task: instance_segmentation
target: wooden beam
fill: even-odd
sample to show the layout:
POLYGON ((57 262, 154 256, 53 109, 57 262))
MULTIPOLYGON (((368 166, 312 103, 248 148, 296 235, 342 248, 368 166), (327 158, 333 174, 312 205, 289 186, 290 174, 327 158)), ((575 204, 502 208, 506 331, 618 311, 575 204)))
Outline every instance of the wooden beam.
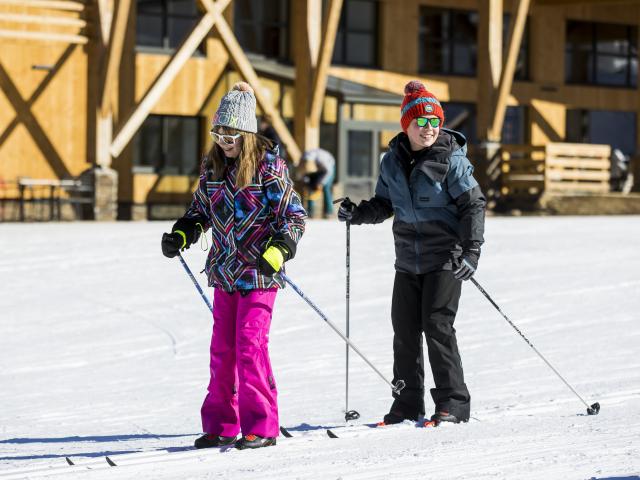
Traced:
POLYGON ((22 39, 29 40, 38 40, 56 42, 61 42, 75 44, 84 44, 88 43, 88 38, 84 36, 68 34, 43 32, 29 31, 19 31, 0 29, 0 38, 22 39))
POLYGON ((477 137, 485 141, 488 137, 493 115, 494 102, 499 85, 503 61, 503 0, 479 0, 478 39, 478 90, 483 93, 479 99, 477 107, 477 137))
POLYGON ((496 141, 500 141, 501 133, 505 115, 507 98, 511 91, 516 64, 528 13, 530 5, 530 0, 514 0, 515 4, 515 12, 511 17, 509 29, 508 49, 503 69, 501 73, 497 97, 494 102, 493 117, 489 134, 489 140, 496 141))
POLYGON ((218 0, 213 7, 213 14, 210 10, 203 16, 171 58, 146 93, 136 108, 128 116, 114 138, 110 150, 112 157, 117 158, 131 140, 158 101, 209 32, 218 18, 221 18, 221 13, 231 1, 229 0, 218 0))
POLYGON ((319 127, 325 95, 326 86, 328 77, 328 70, 330 66, 334 48, 337 31, 342 9, 343 0, 331 0, 322 30, 319 58, 314 72, 312 88, 312 98, 310 112, 310 123, 315 126, 319 127))
MULTIPOLYGON (((214 3, 210 0, 201 0, 201 2, 209 14, 213 15, 215 20, 215 26, 230 56, 230 58, 235 67, 242 77, 253 87, 257 101, 264 113, 271 117, 272 124, 285 146, 294 165, 298 165, 301 157, 301 152, 299 147, 292 136, 278 111, 273 105, 270 100, 263 92, 260 81, 253 67, 238 42, 234 34, 226 21, 221 14, 221 9, 214 9, 214 3)), ((215 4, 216 5, 220 4, 220 0, 215 4)))
MULTIPOLYGON (((55 69, 48 73, 43 85, 39 86, 30 99, 26 101, 22 98, 20 92, 0 61, 0 91, 4 92, 6 98, 13 108, 16 114, 17 123, 21 123, 25 128, 41 152, 43 157, 56 175, 60 178, 71 176, 67 166, 53 143, 45 131, 38 117, 33 113, 32 108, 36 100, 41 94, 74 49, 76 45, 67 47, 63 56, 56 64, 55 69)), ((6 132, 0 137, 7 139, 6 132)))
POLYGON ((115 20, 111 22, 111 30, 109 36, 106 65, 103 76, 102 88, 100 92, 101 98, 100 105, 100 109, 103 114, 107 114, 109 107, 109 103, 112 97, 111 92, 120 68, 124 41, 131 8, 131 0, 118 0, 114 16, 115 20))
POLYGON ((96 4, 97 6, 97 15, 100 28, 98 30, 100 34, 102 46, 105 47, 109 42, 109 38, 113 16, 113 2, 116 0, 97 0, 96 4))
POLYGON ((640 0, 535 0, 535 6, 556 6, 579 5, 588 5, 595 6, 602 5, 631 4, 639 4, 640 0))
POLYGON ((0 21, 3 21, 19 23, 27 23, 52 25, 67 26, 82 28, 86 27, 87 23, 84 19, 50 16, 22 14, 0 13, 0 21))
POLYGON ((80 1, 62 0, 0 0, 0 5, 18 5, 23 7, 38 8, 69 11, 75 11, 80 12, 85 10, 86 5, 80 1))
POLYGON ((309 114, 313 97, 313 76, 318 64, 323 29, 322 20, 322 0, 301 0, 293 3, 291 10, 291 35, 292 53, 295 70, 293 101, 295 107, 293 113, 294 124, 293 133, 294 138, 301 151, 317 148, 320 140, 319 126, 314 127, 311 123, 309 114))

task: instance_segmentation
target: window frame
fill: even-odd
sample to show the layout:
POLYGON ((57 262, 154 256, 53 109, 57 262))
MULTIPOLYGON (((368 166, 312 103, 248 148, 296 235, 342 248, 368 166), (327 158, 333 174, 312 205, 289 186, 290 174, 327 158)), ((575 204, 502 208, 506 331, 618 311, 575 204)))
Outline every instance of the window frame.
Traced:
MULTIPOLYGON (((168 4, 173 1, 185 1, 183 0, 136 0, 136 28, 135 51, 145 53, 172 54, 181 45, 184 38, 175 46, 170 45, 169 22, 173 19, 192 19, 194 26, 198 23, 203 16, 203 12, 200 9, 196 0, 193 0, 196 10, 199 14, 194 16, 182 14, 170 14, 168 4), (157 14, 145 14, 145 16, 152 16, 160 18, 162 27, 162 46, 152 45, 147 45, 138 43, 138 19, 140 18, 139 3, 159 3, 161 12, 157 14)), ((191 56, 201 57, 206 56, 206 36, 191 56)))
POLYGON ((373 5, 374 13, 374 24, 371 30, 354 28, 346 29, 347 19, 349 16, 349 7, 354 4, 349 0, 345 0, 341 14, 336 34, 336 40, 332 54, 331 65, 375 69, 381 67, 380 56, 379 38, 380 26, 380 2, 377 0, 356 0, 362 3, 368 3, 373 5), (373 61, 371 64, 365 63, 358 63, 348 62, 347 58, 348 34, 370 35, 372 38, 373 61), (341 52, 341 58, 336 60, 336 52, 341 52))
POLYGON ((479 30, 477 22, 474 42, 470 44, 471 50, 475 55, 472 72, 459 72, 454 70, 454 47, 458 44, 462 44, 456 36, 453 19, 458 15, 462 14, 478 16, 478 11, 470 9, 458 8, 439 7, 430 5, 420 5, 418 27, 418 73, 432 75, 457 76, 471 78, 477 76, 478 66, 477 39, 478 41, 479 30), (442 49, 443 44, 448 46, 447 67, 440 71, 432 71, 427 67, 426 56, 426 50, 427 42, 425 38, 427 34, 424 19, 429 11, 436 12, 440 12, 440 15, 445 14, 448 16, 446 36, 437 38, 437 41, 442 49))
POLYGON ((637 50, 637 45, 639 30, 637 25, 630 24, 599 22, 586 21, 573 19, 568 19, 565 23, 565 84, 570 85, 594 85, 599 87, 616 88, 637 89, 638 85, 638 73, 636 70, 635 84, 633 80, 632 71, 633 60, 638 61, 637 54, 633 56, 634 45, 637 50), (592 61, 589 69, 585 71, 587 80, 573 80, 573 70, 569 71, 570 57, 582 50, 573 47, 573 43, 569 43, 569 31, 571 24, 580 24, 584 26, 588 26, 590 31, 590 45, 589 49, 584 51, 591 57, 592 61), (627 48, 625 54, 619 54, 603 52, 598 48, 598 27, 611 26, 624 27, 626 31, 627 48), (598 67, 600 58, 624 58, 626 62, 625 80, 624 84, 601 82, 598 67))
POLYGON ((203 144, 202 133, 202 124, 203 118, 200 116, 150 114, 148 118, 160 119, 161 123, 160 128, 160 154, 159 158, 153 160, 152 164, 141 163, 142 158, 139 154, 140 149, 139 140, 141 134, 144 127, 144 122, 136 134, 134 141, 134 149, 132 157, 133 168, 132 169, 134 173, 152 173, 162 175, 198 176, 203 144), (172 166, 167 166, 169 119, 195 120, 197 133, 196 142, 194 164, 193 168, 185 171, 182 164, 177 168, 172 166))
POLYGON ((259 19, 248 19, 239 14, 238 10, 241 5, 239 1, 234 1, 234 6, 233 29, 243 49, 253 54, 276 60, 283 63, 291 63, 291 34, 290 30, 291 12, 291 0, 275 0, 281 3, 280 7, 287 17, 283 20, 278 22, 266 22, 264 12, 265 5, 262 3, 260 12, 261 16, 259 19), (277 28, 279 31, 279 42, 283 42, 282 51, 275 56, 263 51, 254 51, 241 43, 241 38, 238 33, 240 29, 248 26, 259 29, 260 35, 256 38, 260 43, 264 45, 264 33, 266 28, 277 28))

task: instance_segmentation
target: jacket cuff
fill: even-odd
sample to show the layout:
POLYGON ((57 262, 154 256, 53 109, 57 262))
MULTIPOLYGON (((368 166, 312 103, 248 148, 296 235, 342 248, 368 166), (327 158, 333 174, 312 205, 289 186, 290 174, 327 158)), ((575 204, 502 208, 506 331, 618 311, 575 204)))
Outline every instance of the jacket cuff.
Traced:
POLYGON ((272 237, 271 243, 278 246, 282 248, 286 251, 285 260, 286 261, 293 259, 295 256, 297 248, 297 244, 290 237, 282 233, 278 233, 272 237))

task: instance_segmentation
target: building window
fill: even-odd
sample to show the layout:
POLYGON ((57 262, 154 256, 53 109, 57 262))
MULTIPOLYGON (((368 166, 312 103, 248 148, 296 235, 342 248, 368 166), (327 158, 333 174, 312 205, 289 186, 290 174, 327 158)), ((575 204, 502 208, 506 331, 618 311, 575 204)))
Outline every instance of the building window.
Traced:
POLYGON ((508 106, 506 109, 501 135, 501 142, 504 144, 515 144, 522 145, 528 143, 529 138, 527 124, 527 117, 528 109, 524 106, 508 106))
POLYGON ((377 44, 378 32, 378 1, 364 0, 347 0, 343 7, 333 53, 332 63, 360 67, 378 67, 378 48, 377 44))
MULTIPOLYGON (((161 50, 175 50, 182 42, 198 22, 201 17, 195 0, 137 0, 136 35, 136 44, 142 47, 161 50)), ((197 51, 204 54, 204 47, 202 43, 197 51)))
POLYGON ((638 30, 637 26, 572 21, 568 21, 566 35, 566 55, 565 76, 567 83, 604 85, 633 88, 637 87, 638 65, 638 53, 637 49, 638 35, 638 30))
MULTIPOLYGON (((527 17, 524 29, 520 48, 516 62, 516 68, 514 74, 514 80, 529 80, 529 21, 527 17)), ((508 45, 508 38, 511 15, 507 12, 503 17, 503 46, 504 56, 506 56, 508 45)))
POLYGON ((139 167, 146 167, 154 172, 165 174, 198 175, 200 159, 200 117, 194 117, 150 115, 145 121, 136 135, 134 143, 134 166, 139 167))
POLYGON ((419 70, 423 73, 472 76, 476 74, 477 54, 478 12, 471 11, 426 7, 422 7, 420 11, 419 34, 419 70))
POLYGON ((284 61, 288 61, 290 57, 289 50, 289 0, 235 0, 234 27, 240 45, 249 52, 284 61))
POLYGON ((567 110, 566 121, 566 142, 601 144, 605 144, 618 149, 628 155, 635 156, 636 148, 636 126, 637 118, 635 112, 606 111, 598 110, 571 109, 567 110))
POLYGON ((348 153, 347 172, 348 176, 357 177, 370 177, 373 175, 372 170, 373 145, 373 131, 348 130, 348 153))

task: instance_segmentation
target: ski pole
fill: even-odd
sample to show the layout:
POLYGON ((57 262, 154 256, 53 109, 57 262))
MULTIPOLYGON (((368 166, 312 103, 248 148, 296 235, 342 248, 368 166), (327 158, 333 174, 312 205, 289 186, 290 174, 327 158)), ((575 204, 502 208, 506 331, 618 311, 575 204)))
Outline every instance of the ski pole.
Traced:
MULTIPOLYGON (((348 218, 346 221, 346 337, 349 338, 350 332, 350 226, 351 222, 348 218)), ((360 418, 360 414, 355 410, 349 410, 349 346, 348 344, 344 345, 346 350, 345 363, 345 421, 354 420, 360 418)), ((333 204, 340 203, 345 200, 349 200, 348 196, 334 200, 333 204)))
POLYGON ((399 393, 405 386, 405 382, 402 380, 398 380, 395 385, 384 376, 338 328, 326 316, 300 289, 297 285, 292 282, 287 275, 281 272, 280 274, 282 279, 293 288, 296 293, 311 306, 311 307, 345 342, 389 385, 390 385, 394 393, 399 393))
POLYGON ((192 273, 189 267, 179 252, 178 257, 187 274, 188 274, 199 293, 211 312, 213 313, 213 308, 210 302, 204 293, 200 285, 192 273))
MULTIPOLYGON (((346 337, 349 338, 350 330, 350 220, 346 220, 346 225, 346 337)), ((349 410, 349 345, 346 345, 346 364, 345 371, 346 375, 345 382, 346 387, 345 404, 345 421, 358 419, 361 415, 355 410, 349 410)))
POLYGON ((564 383, 579 399, 587 408, 587 415, 597 415, 600 410, 600 406, 598 402, 595 403, 590 406, 550 363, 535 347, 512 321, 504 314, 500 308, 490 296, 476 280, 472 276, 470 280, 489 301, 504 318, 534 351, 551 369, 564 383))

